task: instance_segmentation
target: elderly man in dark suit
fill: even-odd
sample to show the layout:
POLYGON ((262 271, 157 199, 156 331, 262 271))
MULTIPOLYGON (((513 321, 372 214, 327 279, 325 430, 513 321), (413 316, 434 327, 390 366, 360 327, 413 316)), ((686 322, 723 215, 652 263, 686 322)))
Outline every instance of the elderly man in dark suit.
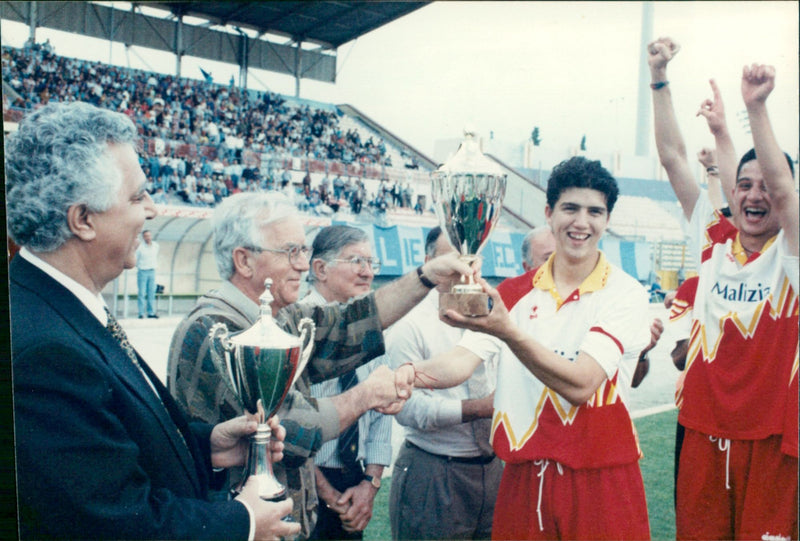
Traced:
MULTIPOLYGON (((243 416, 215 426, 186 421, 157 377, 132 348, 99 294, 124 269, 135 266, 135 252, 143 225, 155 213, 135 151, 136 129, 126 116, 81 103, 47 105, 23 120, 6 145, 7 210, 9 231, 14 241, 23 248, 10 264, 10 304, 20 531, 22 538, 211 539, 277 538, 296 534, 300 525, 280 521, 293 508, 290 500, 278 503, 261 501, 250 486, 234 500, 210 503, 205 496, 217 470, 242 463, 255 422, 243 416)), ((273 458, 281 458, 282 442, 273 443, 273 458)), ((281 440, 286 432, 273 422, 273 432, 281 440)))

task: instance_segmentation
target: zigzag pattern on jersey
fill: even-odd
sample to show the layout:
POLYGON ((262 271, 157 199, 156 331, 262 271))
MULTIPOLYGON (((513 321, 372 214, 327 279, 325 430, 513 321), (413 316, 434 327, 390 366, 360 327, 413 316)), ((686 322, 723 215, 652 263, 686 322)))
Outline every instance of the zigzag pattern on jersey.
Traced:
POLYGON ((732 222, 718 211, 714 212, 715 219, 706 226, 705 233, 704 243, 701 248, 701 261, 704 262, 710 258, 715 244, 723 244, 728 240, 732 240, 736 238, 738 231, 732 222))
POLYGON ((544 458, 552 459, 572 468, 592 468, 631 463, 639 459, 641 452, 635 428, 625 405, 617 393, 616 374, 612 381, 606 381, 603 386, 590 400, 579 406, 561 404, 563 399, 551 390, 545 389, 537 402, 534 419, 529 426, 512 425, 513 412, 495 411, 492 426, 492 443, 497 455, 506 462, 515 463, 544 458))
MULTIPOLYGON (((533 423, 518 439, 515 434, 507 415, 505 412, 497 411, 494 416, 492 425, 491 436, 493 437, 498 424, 505 424, 512 450, 517 450, 523 447, 537 429, 540 417, 545 407, 545 404, 549 402, 563 425, 572 425, 580 408, 569 403, 565 406, 556 392, 549 388, 545 387, 537 404, 533 423)), ((621 400, 618 390, 617 381, 619 371, 612 378, 604 381, 593 395, 583 406, 590 408, 610 405, 621 400)))
POLYGON ((691 312, 693 304, 681 299, 675 298, 670 308, 669 318, 670 322, 677 321, 687 316, 691 316, 691 312))
MULTIPOLYGON (((733 327, 740 333, 742 340, 750 339, 761 332, 766 336, 775 335, 771 330, 774 324, 780 320, 793 317, 797 318, 800 307, 798 303, 798 296, 791 287, 788 278, 784 278, 779 294, 775 297, 771 295, 757 306, 749 322, 744 321, 740 318, 738 313, 730 312, 720 319, 718 326, 710 327, 703 326, 696 320, 692 322, 686 369, 687 373, 697 360, 701 359, 707 363, 713 363, 716 358, 724 329, 732 327, 727 322, 733 323, 733 327), (772 300, 776 301, 773 306, 772 300)), ((798 355, 796 350, 792 372, 788 384, 798 371, 798 355)), ((676 406, 680 409, 683 403, 682 388, 676 394, 676 406)))
POLYGON ((727 321, 731 321, 744 339, 752 338, 761 324, 769 319, 773 321, 798 315, 798 299, 791 287, 788 278, 784 278, 779 294, 773 306, 772 301, 775 297, 771 295, 764 301, 758 304, 749 322, 740 318, 738 313, 730 312, 720 319, 718 326, 712 327, 693 325, 689 353, 687 357, 687 370, 700 352, 706 362, 713 362, 716 357, 723 330, 727 321))

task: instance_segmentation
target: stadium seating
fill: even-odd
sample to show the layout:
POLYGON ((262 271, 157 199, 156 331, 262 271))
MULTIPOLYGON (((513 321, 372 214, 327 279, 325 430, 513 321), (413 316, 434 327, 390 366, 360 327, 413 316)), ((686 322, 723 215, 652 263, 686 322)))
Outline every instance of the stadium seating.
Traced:
POLYGON ((141 162, 149 180, 148 189, 158 203, 212 206, 231 193, 250 190, 282 189, 295 198, 303 211, 327 213, 351 209, 356 186, 361 185, 363 208, 368 210, 413 209, 417 195, 428 195, 427 174, 411 175, 406 167, 411 161, 408 151, 383 140, 377 133, 333 105, 211 83, 59 56, 38 44, 20 49, 2 46, 3 79, 12 91, 4 93, 3 113, 5 121, 18 122, 25 112, 53 100, 82 100, 125 113, 135 122, 143 141, 141 162), (326 174, 330 185, 337 175, 352 186, 338 200, 326 201, 319 191, 326 174), (392 197, 392 188, 397 183, 399 197, 392 197))

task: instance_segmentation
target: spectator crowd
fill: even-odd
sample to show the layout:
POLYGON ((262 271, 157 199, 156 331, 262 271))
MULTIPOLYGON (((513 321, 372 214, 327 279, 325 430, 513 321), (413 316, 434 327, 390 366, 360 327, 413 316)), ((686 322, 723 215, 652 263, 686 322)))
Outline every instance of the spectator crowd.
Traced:
POLYGON ((35 43, 29 40, 22 49, 2 47, 3 101, 4 118, 13 120, 30 110, 54 101, 81 101, 126 114, 135 124, 144 143, 139 160, 148 179, 147 190, 157 204, 180 204, 213 207, 231 194, 249 191, 281 190, 294 199, 300 209, 319 214, 333 214, 344 207, 358 214, 365 205, 378 215, 393 207, 415 208, 414 194, 409 182, 390 183, 385 177, 376 190, 368 190, 361 173, 368 167, 392 167, 392 158, 383 139, 362 134, 358 128, 345 128, 340 110, 295 103, 274 92, 261 92, 199 80, 182 78, 56 55, 50 43, 35 43), (304 158, 306 171, 302 183, 296 181, 290 164, 293 158, 304 158), (324 164, 324 177, 313 183, 309 167, 312 162, 324 164))

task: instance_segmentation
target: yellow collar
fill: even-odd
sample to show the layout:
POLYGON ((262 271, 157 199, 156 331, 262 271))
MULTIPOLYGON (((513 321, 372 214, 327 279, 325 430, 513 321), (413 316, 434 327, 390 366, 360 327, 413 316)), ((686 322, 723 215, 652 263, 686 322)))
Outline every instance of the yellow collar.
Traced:
POLYGON ((535 274, 533 278, 532 286, 550 292, 557 304, 557 308, 560 308, 564 303, 579 300, 581 295, 602 289, 606 285, 611 267, 601 250, 596 265, 592 271, 575 291, 571 292, 566 299, 562 299, 559 293, 556 289, 552 269, 555 253, 551 255, 535 274))
POLYGON ((740 240, 740 233, 737 233, 731 247, 732 254, 740 264, 744 266, 749 261, 755 258, 768 249, 775 240, 777 235, 769 239, 764 245, 761 250, 748 255, 740 240))

